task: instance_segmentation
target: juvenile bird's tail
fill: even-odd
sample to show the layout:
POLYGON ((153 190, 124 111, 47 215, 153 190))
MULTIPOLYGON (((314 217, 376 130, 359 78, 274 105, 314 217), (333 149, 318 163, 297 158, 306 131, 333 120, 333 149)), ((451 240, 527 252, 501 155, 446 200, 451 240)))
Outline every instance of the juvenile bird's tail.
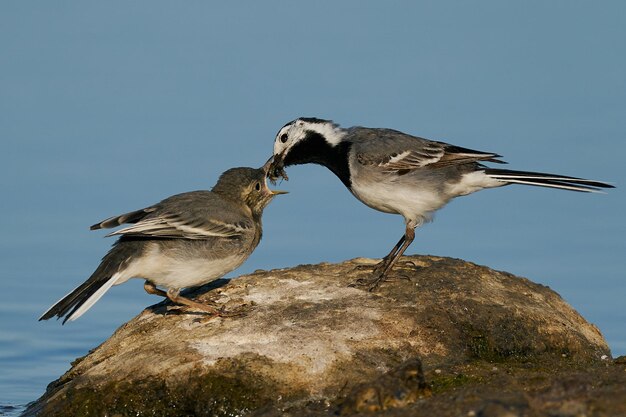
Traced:
POLYGON ((63 323, 77 319, 96 303, 116 282, 120 276, 116 263, 112 261, 111 256, 114 251, 114 248, 105 257, 99 266, 89 279, 65 296, 46 311, 38 320, 47 320, 53 317, 62 318, 64 316, 63 323))
POLYGON ((484 168, 485 174, 494 179, 508 183, 524 184, 529 185, 563 189, 582 192, 602 192, 602 188, 614 188, 613 185, 603 182, 559 175, 543 173, 533 172, 518 171, 502 169, 484 168))

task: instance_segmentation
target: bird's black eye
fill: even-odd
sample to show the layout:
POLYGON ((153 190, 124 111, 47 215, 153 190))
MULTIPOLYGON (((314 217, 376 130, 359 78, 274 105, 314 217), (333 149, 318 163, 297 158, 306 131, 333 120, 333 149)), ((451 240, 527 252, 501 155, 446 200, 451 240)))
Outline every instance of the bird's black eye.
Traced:
POLYGON ((261 190, 261 186, 260 182, 257 182, 255 185, 255 189, 256 191, 260 191, 261 190))
POLYGON ((288 135, 289 134, 285 133, 280 136, 280 140, 283 144, 284 143, 288 140, 288 135))

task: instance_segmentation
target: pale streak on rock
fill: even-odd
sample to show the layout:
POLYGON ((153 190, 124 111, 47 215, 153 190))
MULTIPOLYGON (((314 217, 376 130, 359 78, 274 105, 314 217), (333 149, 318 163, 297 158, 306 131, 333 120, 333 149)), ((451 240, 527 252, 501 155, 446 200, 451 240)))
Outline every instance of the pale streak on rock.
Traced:
MULTIPOLYGON (((277 286, 252 286, 243 300, 256 303, 255 311, 251 312, 251 320, 228 321, 222 324, 223 333, 209 339, 200 340, 191 344, 203 357, 206 364, 210 366, 215 365, 219 359, 234 358, 242 354, 252 354, 266 357, 273 361, 301 368, 303 373, 310 374, 316 378, 336 361, 347 360, 354 354, 359 342, 367 340, 372 348, 382 348, 398 342, 384 337, 380 338, 381 330, 378 321, 382 314, 377 307, 365 310, 350 305, 344 311, 346 320, 335 321, 332 327, 325 324, 333 321, 334 310, 329 312, 327 306, 329 302, 352 302, 368 296, 363 291, 329 282, 320 283, 315 281, 288 279, 277 279, 277 286), (287 318, 276 323, 274 311, 294 304, 294 302, 310 303, 316 311, 313 325, 310 321, 303 323, 287 318)), ((263 278, 267 281, 274 277, 263 278)))

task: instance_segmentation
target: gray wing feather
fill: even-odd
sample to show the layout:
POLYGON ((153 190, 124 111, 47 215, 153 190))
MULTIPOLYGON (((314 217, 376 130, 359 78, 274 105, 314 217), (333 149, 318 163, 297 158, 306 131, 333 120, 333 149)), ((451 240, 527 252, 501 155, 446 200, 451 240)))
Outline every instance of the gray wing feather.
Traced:
POLYGON ((108 234, 107 236, 125 235, 130 236, 145 236, 165 238, 178 238, 198 240, 214 237, 232 237, 241 235, 254 230, 253 221, 243 213, 241 208, 209 191, 197 191, 173 196, 153 206, 123 215, 110 218, 100 223, 104 227, 113 227, 118 224, 125 223, 136 223, 132 225, 108 234), (142 217, 130 215, 141 212, 145 213, 142 217))
POLYGON ((499 163, 505 163, 496 159, 501 156, 494 153, 477 151, 409 135, 395 130, 389 129, 353 128, 349 130, 350 139, 354 138, 354 150, 358 162, 363 165, 380 168, 383 172, 391 172, 408 171, 421 168, 437 168, 447 166, 479 161, 489 161, 499 163))
POLYGON ((143 209, 108 218, 108 219, 102 221, 91 226, 89 230, 94 230, 106 228, 112 228, 127 223, 136 223, 144 218, 148 214, 152 212, 157 209, 154 207, 149 207, 143 209))

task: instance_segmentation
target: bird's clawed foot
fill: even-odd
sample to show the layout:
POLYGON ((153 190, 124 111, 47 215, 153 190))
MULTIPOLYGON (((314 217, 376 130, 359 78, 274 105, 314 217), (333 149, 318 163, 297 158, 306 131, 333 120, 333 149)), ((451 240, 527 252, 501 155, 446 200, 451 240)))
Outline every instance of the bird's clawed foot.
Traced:
POLYGON ((358 278, 356 280, 347 286, 351 287, 365 287, 371 292, 373 291, 385 280, 386 272, 389 263, 389 259, 386 257, 372 267, 372 265, 357 265, 353 271, 358 271, 371 270, 372 272, 370 278, 358 278))
POLYGON ((207 315, 206 319, 209 320, 218 317, 236 317, 245 315, 250 306, 246 303, 242 303, 231 309, 226 310, 226 305, 217 303, 212 300, 208 300, 204 302, 200 303, 180 295, 180 289, 169 289, 166 291, 159 289, 152 283, 146 280, 144 288, 148 293, 165 297, 171 301, 174 305, 167 307, 167 312, 171 312, 184 313, 201 312, 207 315))
MULTIPOLYGON (((419 268, 419 265, 415 262, 411 260, 405 259, 399 259, 394 265, 394 269, 402 269, 407 270, 414 271, 419 268)), ((406 278, 406 275, 402 277, 406 278)))
POLYGON ((214 307, 208 304, 193 302, 193 305, 189 304, 177 304, 169 307, 168 311, 175 311, 179 314, 185 314, 202 313, 203 316, 202 321, 208 321, 218 317, 224 318, 239 317, 245 316, 249 310, 249 305, 244 303, 232 308, 227 308, 226 306, 214 307))
POLYGON ((372 264, 365 264, 357 265, 354 269, 353 271, 367 271, 371 270, 374 275, 382 274, 388 264, 388 260, 387 258, 383 258, 380 262, 376 263, 372 268, 372 264))
POLYGON ((354 281, 347 286, 352 287, 365 287, 370 292, 372 292, 378 288, 381 283, 385 280, 385 275, 381 273, 374 273, 371 277, 367 278, 359 278, 354 281))
MULTIPOLYGON (((240 305, 231 310, 227 310, 224 305, 221 306, 211 301, 204 303, 197 302, 180 295, 180 290, 176 289, 168 289, 167 292, 163 292, 167 298, 180 308, 177 310, 183 312, 199 311, 208 314, 207 320, 217 317, 233 317, 245 315, 245 310, 246 304, 240 305)), ((146 284, 145 287, 147 292, 156 293, 155 289, 150 284, 146 284)))
MULTIPOLYGON (((377 289, 382 282, 398 277, 402 279, 410 281, 410 277, 405 274, 399 273, 398 269, 409 270, 414 270, 419 267, 416 263, 410 260, 398 260, 391 266, 394 268, 389 267, 389 261, 387 258, 383 258, 379 263, 375 264, 372 270, 372 275, 368 278, 359 278, 349 285, 349 287, 366 287, 371 292, 377 289), (395 269, 393 276, 390 275, 393 269, 395 269)), ((359 270, 359 271, 371 269, 372 265, 357 265, 354 270, 359 270)))

